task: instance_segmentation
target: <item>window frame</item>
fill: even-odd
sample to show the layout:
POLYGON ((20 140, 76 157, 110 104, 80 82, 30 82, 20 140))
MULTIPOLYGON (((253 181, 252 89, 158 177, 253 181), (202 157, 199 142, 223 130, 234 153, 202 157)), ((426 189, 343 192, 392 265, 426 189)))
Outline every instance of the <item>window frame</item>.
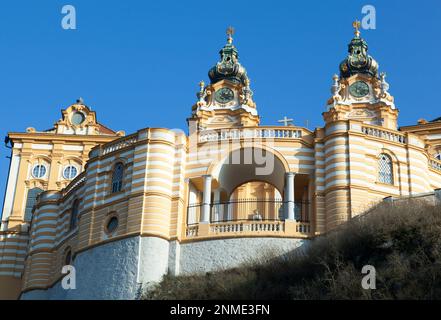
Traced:
POLYGON ((76 178, 79 174, 79 171, 78 167, 72 164, 67 164, 69 165, 64 166, 62 174, 64 179, 67 180, 72 180, 76 178), (71 177, 67 177, 65 173, 67 169, 70 169, 68 168, 73 168, 77 171, 76 172, 75 176, 71 177))
POLYGON ((383 153, 379 154, 378 158, 377 159, 377 182, 387 185, 395 186, 395 182, 394 165, 392 157, 388 154, 383 152, 383 153), (386 166, 390 167, 388 169, 389 173, 385 172, 386 166))
POLYGON ((69 227, 69 231, 75 230, 78 226, 79 218, 78 220, 79 213, 80 203, 79 199, 75 199, 72 204, 70 212, 70 218, 69 227))
POLYGON ((111 179, 110 188, 110 194, 114 194, 123 191, 124 182, 124 178, 125 166, 123 162, 119 161, 112 167, 111 179), (117 168, 121 168, 120 171, 122 173, 117 172, 117 168))
MULTIPOLYGON (((34 164, 32 168, 31 174, 34 179, 42 179, 46 177, 48 173, 48 168, 45 164, 41 163, 36 163, 38 164, 34 164), (35 171, 37 168, 38 167, 44 168, 44 174, 40 176, 37 176, 35 173, 35 171)), ((41 173, 41 170, 39 170, 39 173, 41 173)))
POLYGON ((105 233, 109 236, 111 236, 117 233, 120 226, 120 219, 117 213, 113 212, 107 217, 106 221, 105 219, 104 229, 105 233), (116 225, 114 229, 112 230, 109 229, 109 226, 110 222, 114 219, 116 219, 116 225))
POLYGON ((24 213, 24 220, 27 221, 31 221, 32 219, 32 210, 36 203, 37 203, 37 199, 40 194, 45 191, 45 190, 39 187, 32 187, 34 188, 29 188, 27 191, 25 204, 24 213), (29 205, 29 196, 30 192, 36 192, 34 191, 38 189, 39 190, 38 194, 35 196, 35 200, 31 208, 29 205), (27 219, 29 215, 30 219, 27 219), (30 211, 30 212, 28 211, 29 209, 30 211))

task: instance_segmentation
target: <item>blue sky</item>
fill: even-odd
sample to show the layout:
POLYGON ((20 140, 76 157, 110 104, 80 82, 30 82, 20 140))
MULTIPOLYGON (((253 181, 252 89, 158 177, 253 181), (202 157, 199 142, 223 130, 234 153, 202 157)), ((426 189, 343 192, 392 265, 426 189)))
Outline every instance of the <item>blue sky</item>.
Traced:
MULTIPOLYGON (((369 53, 379 62, 380 70, 387 72, 391 92, 400 111, 399 124, 404 125, 414 124, 420 118, 432 119, 441 115, 438 101, 441 81, 440 1, 357 1, 351 0, 329 1, 171 1, 104 1, 90 0, 40 1, 2 0, 0 6, 0 84, 1 100, 0 134, 2 138, 9 131, 24 131, 29 125, 40 130, 50 128, 60 117, 60 111, 81 96, 90 107, 98 113, 98 121, 116 130, 125 130, 128 134, 144 127, 186 128, 186 119, 190 114, 200 79, 208 82, 207 71, 218 59, 218 51, 225 43, 225 28, 230 25, 236 27, 234 42, 239 51, 240 60, 247 70, 263 125, 274 125, 285 115, 294 118, 296 125, 304 125, 308 119, 310 130, 323 124, 321 113, 330 94, 331 78, 346 55, 347 46, 353 35, 351 24, 355 18, 362 19, 361 8, 367 4, 374 5, 377 13, 376 30, 361 31, 369 46, 369 53), (75 5, 77 13, 77 30, 62 30, 61 25, 61 7, 67 4, 75 5)), ((3 196, 7 174, 9 149, 0 146, 0 195, 3 196)))

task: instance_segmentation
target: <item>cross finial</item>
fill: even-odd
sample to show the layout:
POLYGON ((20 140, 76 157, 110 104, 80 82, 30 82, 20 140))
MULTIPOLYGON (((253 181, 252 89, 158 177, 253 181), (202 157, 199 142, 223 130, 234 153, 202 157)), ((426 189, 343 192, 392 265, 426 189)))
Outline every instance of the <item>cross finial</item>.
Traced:
POLYGON ((293 119, 291 118, 287 118, 285 115, 284 118, 282 120, 278 120, 279 123, 284 123, 284 126, 291 126, 293 125, 292 121, 293 123, 293 119))
POLYGON ((354 33, 356 37, 359 37, 360 36, 360 32, 359 29, 361 25, 360 21, 356 20, 352 23, 353 28, 355 29, 354 33))
POLYGON ((231 26, 229 26, 226 31, 226 33, 228 37, 227 41, 228 41, 229 44, 231 44, 233 40, 232 36, 235 32, 235 29, 231 26))

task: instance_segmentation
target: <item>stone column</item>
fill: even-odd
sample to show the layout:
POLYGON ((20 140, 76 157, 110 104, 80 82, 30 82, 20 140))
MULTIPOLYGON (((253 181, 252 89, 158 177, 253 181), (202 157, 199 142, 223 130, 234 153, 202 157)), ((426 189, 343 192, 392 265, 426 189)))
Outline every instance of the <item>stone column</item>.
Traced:
POLYGON ((286 173, 286 188, 285 203, 287 212, 286 213, 286 219, 289 220, 295 220, 294 205, 294 199, 295 201, 294 194, 294 183, 295 173, 291 172, 287 172, 289 173, 286 173))
POLYGON ((219 205, 220 201, 220 189, 215 189, 217 190, 214 190, 213 208, 214 216, 214 221, 218 221, 223 219, 220 219, 221 213, 221 205, 219 205))
POLYGON ((203 200, 202 207, 201 222, 204 223, 209 223, 210 221, 210 217, 211 197, 211 188, 212 176, 210 175, 204 175, 203 177, 204 181, 203 200))

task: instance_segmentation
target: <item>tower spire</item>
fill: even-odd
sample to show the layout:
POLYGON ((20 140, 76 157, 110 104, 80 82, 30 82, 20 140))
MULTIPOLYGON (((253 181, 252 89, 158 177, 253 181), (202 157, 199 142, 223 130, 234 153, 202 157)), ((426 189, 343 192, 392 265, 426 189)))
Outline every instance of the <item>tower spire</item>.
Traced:
POLYGON ((239 56, 237 48, 233 44, 233 38, 232 36, 235 32, 234 28, 230 26, 226 30, 227 38, 227 42, 224 46, 219 52, 221 57, 220 61, 216 65, 210 69, 209 73, 209 77, 212 84, 225 79, 230 81, 234 83, 239 83, 243 85, 246 85, 247 74, 245 68, 240 64, 238 60, 239 56))
POLYGON ((230 44, 232 44, 233 41, 233 37, 232 37, 235 32, 235 29, 231 26, 229 26, 226 31, 227 37, 227 42, 230 44))
POLYGON ((360 37, 360 33, 359 29, 361 25, 360 21, 356 20, 352 23, 352 25, 354 29, 354 35, 358 38, 360 37))
POLYGON ((347 78, 355 74, 367 74, 373 77, 378 77, 378 63, 367 53, 368 49, 367 43, 364 39, 360 37, 360 30, 361 22, 357 20, 352 23, 354 30, 354 36, 348 46, 348 55, 346 59, 340 64, 340 78, 347 78))

